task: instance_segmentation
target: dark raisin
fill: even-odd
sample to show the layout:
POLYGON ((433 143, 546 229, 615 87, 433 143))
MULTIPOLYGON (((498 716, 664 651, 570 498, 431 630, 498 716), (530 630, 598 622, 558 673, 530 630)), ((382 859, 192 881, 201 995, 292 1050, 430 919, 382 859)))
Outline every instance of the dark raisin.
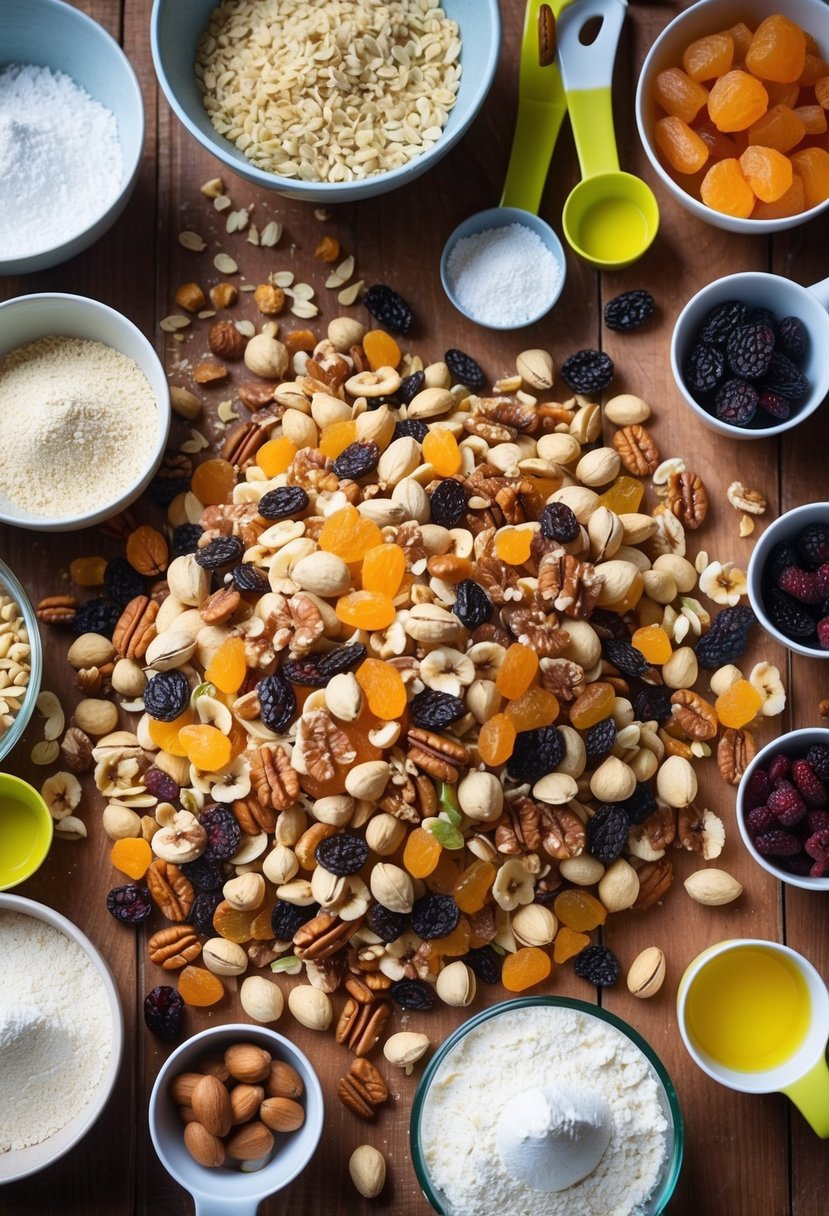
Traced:
POLYGON ((264 593, 270 590, 270 584, 266 572, 251 562, 237 564, 231 572, 232 582, 235 589, 241 592, 257 592, 264 593))
POLYGON ((611 639, 603 642, 603 649, 606 657, 624 676, 637 677, 642 675, 649 670, 650 665, 642 653, 628 641, 611 639))
POLYGON ((472 579, 466 579, 457 585, 455 602, 453 606, 453 612, 467 629, 473 630, 490 621, 493 605, 485 589, 472 579))
POLYGON ((805 526, 797 538, 796 543, 797 552, 804 563, 811 568, 815 569, 829 561, 829 524, 817 522, 805 526))
POLYGON ((548 539, 565 544, 575 540, 580 534, 581 529, 577 518, 571 508, 564 503, 556 502, 547 505, 542 512, 540 518, 541 533, 548 539))
POLYGON ((428 729, 439 730, 462 717, 466 711, 462 698, 440 691, 427 688, 416 694, 410 704, 410 717, 416 726, 428 729))
POLYGON ((461 482, 453 478, 446 478, 438 484, 430 496, 430 502, 432 522, 450 529, 458 525, 466 512, 470 495, 468 491, 461 482))
POLYGON ((149 917, 152 911, 153 905, 149 890, 145 887, 134 884, 129 884, 114 888, 108 893, 106 903, 108 911, 118 920, 123 923, 136 925, 141 923, 149 917))
POLYGON ((708 313, 699 332, 699 340, 716 345, 725 345, 731 333, 746 322, 750 314, 750 310, 746 304, 738 300, 728 300, 717 306, 708 313))
POLYGON ((259 499, 257 506, 259 514, 266 519, 273 521, 285 519, 295 519, 306 510, 309 504, 309 499, 305 490, 298 486, 283 486, 267 492, 259 499))
POLYGON ((228 860, 237 852, 241 844, 241 829, 235 816, 229 807, 212 804, 202 810, 199 816, 199 823, 207 833, 207 847, 214 857, 221 861, 228 860))
POLYGON ((430 892, 415 901, 411 913, 410 922, 413 932, 425 940, 447 936, 456 928, 460 918, 460 910, 451 895, 430 892))
POLYGON ((179 868, 184 875, 196 890, 212 892, 220 891, 224 882, 224 873, 222 865, 216 856, 211 852, 206 851, 199 857, 189 862, 184 862, 180 864, 179 868))
POLYGON ((104 575, 104 588, 109 599, 123 609, 133 599, 146 594, 146 588, 144 579, 124 557, 114 557, 107 562, 104 575))
POLYGON ((805 758, 819 779, 825 782, 829 782, 829 747, 822 744, 813 744, 809 749, 805 758))
POLYGON ((714 404, 716 417, 731 425, 743 427, 748 425, 755 416, 759 399, 758 389, 742 379, 730 379, 725 382, 718 391, 714 404))
POLYGON ((762 382, 762 386, 796 402, 805 396, 810 387, 808 379, 801 373, 793 361, 783 354, 776 351, 772 354, 762 382))
POLYGON ((348 445, 333 462, 333 473, 340 479, 358 480, 376 469, 380 456, 380 448, 374 441, 358 440, 348 445))
POLYGON ((149 483, 145 492, 150 501, 163 508, 167 508, 176 497, 187 492, 190 486, 190 475, 182 475, 171 468, 165 468, 163 464, 158 472, 149 483))
POLYGON ((416 979, 404 979, 392 984, 389 993, 391 997, 401 1008, 422 1011, 428 1011, 433 1007, 436 997, 434 989, 423 981, 416 979))
POLYGON ((410 404, 414 397, 424 389, 425 385, 425 375, 423 371, 419 370, 403 378, 401 381, 396 393, 396 397, 401 404, 406 405, 410 404))
POLYGON ((298 930, 320 912, 319 904, 314 903, 304 906, 296 905, 284 900, 277 899, 271 914, 271 927, 275 938, 280 941, 291 941, 298 930))
POLYGON ((405 299, 386 285, 377 284, 370 287, 363 293, 362 302, 373 317, 391 333, 407 334, 411 330, 413 322, 413 311, 405 299))
POLYGON ((318 864, 337 877, 347 877, 357 873, 367 861, 369 852, 368 845, 364 838, 345 832, 341 832, 320 841, 315 850, 315 857, 318 864))
POLYGON ((180 716, 190 703, 190 688, 187 680, 181 671, 173 669, 152 675, 145 686, 143 697, 145 710, 150 717, 158 721, 169 722, 180 716))
POLYGON ((630 824, 627 812, 618 805, 605 804, 600 806, 587 824, 588 849, 593 857, 608 866, 620 856, 626 845, 630 824))
POLYGON ((478 979, 487 984, 494 984, 500 982, 503 963, 503 958, 489 945, 471 949, 462 959, 469 966, 478 979))
POLYGON ((384 942, 389 943, 396 941, 406 929, 408 924, 408 918, 405 914, 393 911, 380 904, 374 904, 369 908, 366 918, 366 926, 384 942))
POLYGON ((211 570, 238 563, 243 555, 245 546, 238 536, 218 536, 196 551, 195 557, 196 561, 202 568, 211 570))
POLYGON ((637 329, 647 322, 655 311, 655 302, 653 297, 648 291, 639 289, 625 292, 608 301, 604 308, 604 321, 608 328, 623 332, 637 329))
POLYGON ((758 408, 762 409, 772 416, 776 421, 785 421, 790 417, 792 408, 791 402, 780 393, 767 389, 760 389, 758 400, 758 408))
POLYGON ((799 565, 799 557, 793 546, 784 542, 780 542, 773 547, 767 561, 765 572, 770 576, 772 581, 776 584, 783 573, 788 568, 799 565))
POLYGON ((176 526, 173 531, 170 547, 171 559, 196 552, 198 548, 200 538, 203 534, 203 530, 199 524, 186 523, 176 526))
POLYGON ((451 348, 445 352, 444 360, 454 380, 477 392, 483 388, 486 382, 485 374, 476 361, 459 349, 451 348))
POLYGON ((185 1002, 178 992, 170 985, 163 985, 152 988, 143 1001, 143 1014, 145 1023, 149 1030, 163 1040, 170 1042, 175 1041, 180 1035, 184 1017, 185 1002))
POLYGON ((319 672, 327 681, 336 675, 350 670, 364 659, 366 654, 366 648, 361 642, 336 648, 321 654, 319 661, 319 672))
POLYGON ((148 792, 153 795, 160 801, 170 802, 178 798, 180 791, 180 786, 171 776, 159 768, 152 767, 144 773, 143 782, 148 792))
POLYGON ((590 349, 583 349, 569 356, 562 365, 560 374, 565 383, 572 391, 590 395, 598 394, 610 385, 614 376, 614 364, 606 353, 590 349))
POLYGON ((293 719, 297 708, 296 694, 291 684, 282 672, 277 672, 272 675, 263 677, 255 687, 260 707, 260 715, 265 726, 277 733, 284 731, 293 719))
POLYGON ((292 683, 304 687, 320 688, 325 687, 330 678, 321 672, 320 667, 321 654, 308 654, 302 658, 285 660, 282 669, 282 675, 292 683))
POLYGON ((404 437, 411 437, 421 444, 425 438, 429 428, 426 423, 418 419, 408 419, 396 421, 393 438, 396 439, 404 437))
POLYGON ((794 362, 799 363, 805 355, 808 347, 808 333, 803 323, 797 316, 786 316, 778 323, 779 345, 781 352, 794 362))
POLYGON ((761 322, 753 321, 738 328, 729 336, 726 347, 726 355, 730 369, 737 377, 752 380, 759 380, 764 376, 769 366, 775 343, 775 334, 772 327, 761 322))
POLYGON ((616 613, 602 608, 595 608, 590 616, 590 623, 601 639, 612 638, 619 640, 629 640, 630 632, 623 617, 616 613))
POLYGON ((816 622, 809 612, 788 594, 774 588, 764 598, 766 610, 773 625, 790 639, 806 639, 814 636, 816 632, 816 622))
POLYGON ((97 597, 80 603, 71 626, 78 635, 89 632, 98 633, 110 639, 121 614, 122 608, 117 604, 102 597, 97 597))
POLYGON ((721 350, 715 346, 707 343, 697 342, 690 352, 683 371, 686 384, 694 395, 704 395, 715 390, 722 380, 725 368, 725 359, 721 350))
POLYGON ((700 639, 695 648, 696 657, 700 665, 708 669, 715 669, 725 664, 737 662, 747 650, 749 629, 757 622, 754 612, 747 606, 739 605, 722 609, 714 619, 710 628, 700 639))
POLYGON ((563 757, 564 753, 563 737, 555 726, 544 726, 517 733, 512 754, 507 763, 508 775, 516 781, 534 783, 542 777, 555 770, 563 757))
POLYGON ((769 309, 762 307, 752 308, 746 320, 745 324, 754 323, 760 323, 770 327, 775 336, 775 341, 777 341, 778 335, 778 325, 776 316, 769 309))
POLYGON ((637 717, 642 722, 656 720, 659 724, 672 717, 671 691, 660 684, 656 686, 650 686, 634 695, 633 702, 634 710, 637 717))
POLYGON ((586 753, 587 765, 591 768, 596 767, 611 753, 616 741, 617 731, 616 724, 612 718, 607 718, 590 727, 585 733, 584 738, 586 753))
POLYGON ((625 811, 631 824, 640 824, 652 814, 657 808, 655 796, 649 785, 644 782, 637 782, 634 792, 629 798, 617 805, 625 811))
POLYGON ((615 955, 608 947, 600 945, 590 945, 583 950, 575 957, 574 968, 575 974, 598 987, 609 987, 615 985, 619 978, 621 971, 620 963, 615 955))
POLYGON ((187 920, 197 932, 204 936, 212 936, 215 932, 213 921, 216 909, 223 899, 221 890, 197 892, 188 915, 187 920))

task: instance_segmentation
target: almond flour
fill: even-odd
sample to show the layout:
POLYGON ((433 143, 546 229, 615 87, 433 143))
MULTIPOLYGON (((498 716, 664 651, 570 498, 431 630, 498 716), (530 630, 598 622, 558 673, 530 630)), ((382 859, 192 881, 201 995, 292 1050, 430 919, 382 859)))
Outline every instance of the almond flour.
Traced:
POLYGON ((152 460, 158 432, 158 412, 155 397, 145 375, 131 358, 98 341, 52 335, 13 349, 0 362, 0 498, 16 513, 33 517, 66 519, 87 514, 116 500, 141 478, 152 460))

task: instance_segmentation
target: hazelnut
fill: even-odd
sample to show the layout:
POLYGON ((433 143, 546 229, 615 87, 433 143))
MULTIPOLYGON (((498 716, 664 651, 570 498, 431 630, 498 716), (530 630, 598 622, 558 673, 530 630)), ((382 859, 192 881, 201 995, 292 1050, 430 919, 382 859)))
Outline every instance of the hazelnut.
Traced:
POLYGON ((211 352, 219 357, 233 361, 242 358, 248 341, 232 321, 220 320, 211 325, 208 332, 208 342, 211 352))
POLYGON ((238 298, 238 290, 235 285, 227 282, 220 282, 211 288, 209 292, 210 301, 216 309, 223 309, 232 306, 238 298))
POLYGON ((180 285, 175 294, 175 301, 183 310, 195 313, 204 307, 206 300, 205 294, 200 286, 193 281, 180 285))
POLYGON ((282 289, 268 284, 261 284, 255 288, 254 300, 260 312, 267 316, 277 315, 283 311, 285 304, 285 295, 282 289))
POLYGON ((244 350, 244 356, 245 364, 252 373, 264 379, 279 379, 283 377, 288 368, 288 355, 287 348, 275 338, 260 334, 251 338, 244 350))

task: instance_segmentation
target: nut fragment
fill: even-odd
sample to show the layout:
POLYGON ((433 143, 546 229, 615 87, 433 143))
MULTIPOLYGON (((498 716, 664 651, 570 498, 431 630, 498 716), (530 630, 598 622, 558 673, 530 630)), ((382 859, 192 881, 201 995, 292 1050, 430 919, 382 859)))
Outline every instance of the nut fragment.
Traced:
POLYGON ((752 515, 763 515, 767 508, 766 500, 759 491, 746 488, 740 481, 734 481, 728 487, 726 493, 727 500, 736 510, 752 515))
POLYGON ((655 946, 651 946, 642 951, 634 960, 629 969, 626 980, 629 991, 635 996, 642 999, 650 998, 658 992, 664 982, 666 971, 665 955, 661 949, 655 946))

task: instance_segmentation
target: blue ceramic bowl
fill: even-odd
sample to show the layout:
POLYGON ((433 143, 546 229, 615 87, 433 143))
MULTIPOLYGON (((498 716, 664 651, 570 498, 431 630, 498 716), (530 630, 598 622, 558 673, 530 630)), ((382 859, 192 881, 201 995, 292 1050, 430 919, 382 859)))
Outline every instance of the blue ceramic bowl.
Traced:
POLYGON ((119 193, 109 207, 91 224, 62 244, 50 244, 49 230, 44 229, 44 249, 23 256, 0 261, 0 275, 13 275, 33 272, 65 261, 87 248, 109 229, 124 209, 137 181, 144 138, 144 112, 140 87, 129 61, 113 38, 96 22, 79 10, 58 0, 0 0, 0 67, 12 64, 44 66, 67 74, 92 97, 115 115, 124 163, 123 177, 119 193))
POLYGON ((442 135, 432 148, 400 168, 346 183, 309 182, 283 177, 257 168, 234 144, 215 130, 204 107, 194 70, 198 41, 218 0, 154 0, 151 22, 152 53, 158 80, 172 109, 191 135, 228 169, 251 182, 289 196, 321 204, 346 202, 371 197, 402 187, 423 174, 449 152, 470 127, 488 93, 498 61, 501 27, 498 0, 443 0, 444 12, 460 26, 462 72, 458 96, 442 135))

